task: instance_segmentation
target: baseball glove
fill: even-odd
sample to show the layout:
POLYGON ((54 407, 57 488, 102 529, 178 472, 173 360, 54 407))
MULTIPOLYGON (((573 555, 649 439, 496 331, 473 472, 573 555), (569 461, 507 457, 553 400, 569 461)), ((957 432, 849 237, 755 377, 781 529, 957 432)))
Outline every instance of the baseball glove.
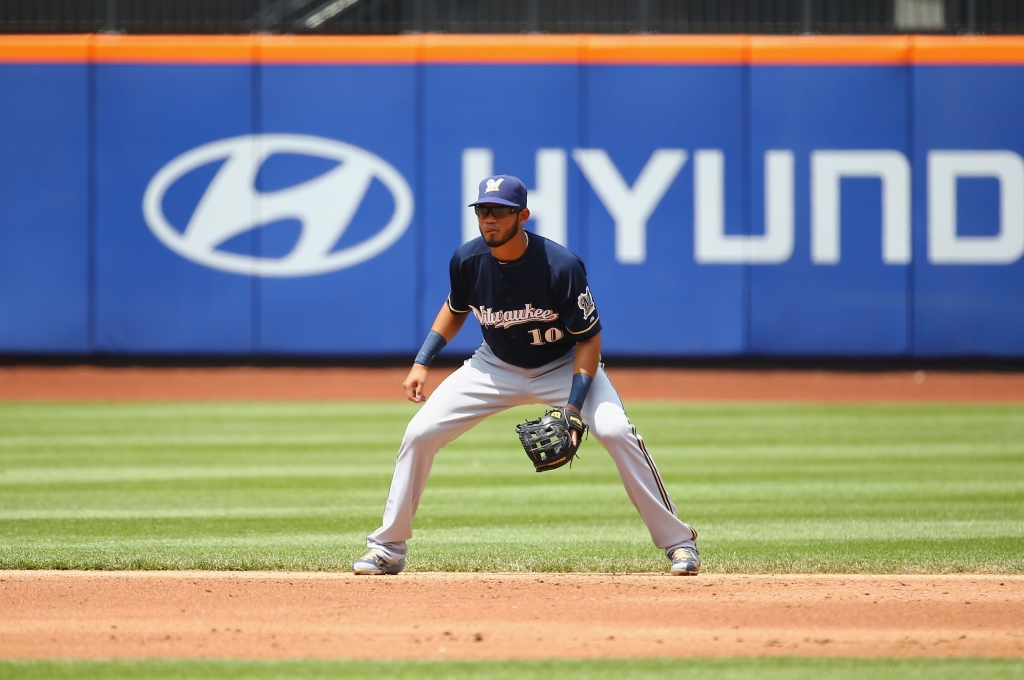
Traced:
POLYGON ((523 446, 537 472, 552 470, 571 462, 576 455, 587 428, 580 416, 568 409, 550 409, 540 418, 516 425, 516 430, 523 446), (571 432, 576 432, 576 445, 572 443, 571 432))

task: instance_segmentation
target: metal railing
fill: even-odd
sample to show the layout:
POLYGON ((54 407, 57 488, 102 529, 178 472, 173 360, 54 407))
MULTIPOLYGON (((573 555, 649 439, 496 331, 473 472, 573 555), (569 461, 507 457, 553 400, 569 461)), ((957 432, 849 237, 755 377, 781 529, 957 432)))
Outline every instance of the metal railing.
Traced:
POLYGON ((52 33, 119 32, 138 34, 196 33, 215 34, 261 32, 280 33, 381 34, 428 32, 467 33, 812 33, 831 34, 964 33, 1007 34, 1024 33, 1024 0, 0 0, 0 33, 52 33))

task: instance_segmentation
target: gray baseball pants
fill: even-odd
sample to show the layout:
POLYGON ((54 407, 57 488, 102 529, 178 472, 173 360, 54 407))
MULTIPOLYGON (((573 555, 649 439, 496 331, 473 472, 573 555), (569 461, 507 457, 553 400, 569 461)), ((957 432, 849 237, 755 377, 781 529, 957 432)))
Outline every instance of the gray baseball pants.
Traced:
MULTIPOLYGON (((413 519, 425 488, 435 455, 443 447, 490 415, 512 407, 539 403, 561 406, 567 402, 572 379, 575 351, 539 368, 527 369, 511 365, 497 358, 485 342, 462 366, 440 384, 409 423, 400 447, 381 526, 367 538, 367 547, 382 551, 389 562, 396 562, 407 556, 407 541, 411 538, 413 519)), ((670 554, 675 548, 695 545, 696 532, 677 517, 675 508, 644 442, 626 416, 623 405, 602 366, 595 376, 581 414, 591 433, 612 456, 626 491, 647 527, 655 545, 670 554)))

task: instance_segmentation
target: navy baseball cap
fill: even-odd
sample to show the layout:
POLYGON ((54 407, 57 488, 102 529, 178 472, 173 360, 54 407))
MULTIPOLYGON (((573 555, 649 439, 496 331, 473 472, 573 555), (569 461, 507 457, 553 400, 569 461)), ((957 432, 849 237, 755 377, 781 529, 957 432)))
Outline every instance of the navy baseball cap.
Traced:
POLYGON ((477 200, 469 205, 473 206, 490 203, 522 208, 527 207, 527 190, 524 184, 516 177, 509 175, 494 175, 481 181, 479 185, 479 196, 477 200))

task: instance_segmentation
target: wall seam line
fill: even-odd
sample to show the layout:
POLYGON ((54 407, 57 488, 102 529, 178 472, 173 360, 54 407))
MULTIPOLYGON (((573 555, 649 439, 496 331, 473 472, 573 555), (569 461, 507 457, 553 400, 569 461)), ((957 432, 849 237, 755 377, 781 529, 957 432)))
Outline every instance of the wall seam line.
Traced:
MULTIPOLYGON (((914 227, 914 187, 916 178, 912 175, 910 184, 911 202, 911 257, 906 270, 907 302, 907 344, 905 356, 910 358, 916 355, 916 329, 915 325, 916 303, 916 282, 915 277, 917 262, 914 252, 914 245, 917 239, 914 227)), ((916 153, 915 136, 914 78, 915 74, 915 67, 908 58, 906 83, 907 91, 906 108, 907 148, 909 164, 913 174, 915 166, 914 162, 916 153)))
POLYGON ((414 299, 415 311, 414 336, 412 340, 412 352, 417 351, 417 343, 426 335, 429 318, 425 309, 426 299, 425 291, 427 275, 426 270, 426 201, 425 178, 426 165, 425 152, 425 67, 423 63, 417 63, 414 67, 414 138, 415 158, 414 162, 415 182, 415 221, 414 225, 415 261, 415 286, 414 299))
MULTIPOLYGON (((741 67, 741 194, 741 222, 748 236, 754 233, 754 226, 752 222, 752 207, 753 193, 751 181, 751 137, 752 133, 751 50, 748 38, 744 47, 744 58, 741 67)), ((742 304, 742 342, 741 355, 750 355, 752 351, 752 313, 751 306, 752 266, 748 261, 741 265, 742 304)))
POLYGON ((95 355, 100 353, 98 333, 98 277, 97 254, 98 223, 97 168, 97 126, 96 63, 94 57, 94 39, 90 37, 87 48, 86 73, 86 92, 87 160, 86 168, 87 182, 87 240, 88 244, 87 257, 87 354, 95 355))
MULTIPOLYGON (((254 41, 251 68, 251 81, 252 115, 250 123, 254 136, 254 144, 262 145, 259 135, 263 133, 262 104, 262 69, 258 52, 260 43, 254 41)), ((261 329, 262 323, 262 278, 254 271, 251 277, 251 350, 257 357, 264 354, 261 329)), ((255 258, 260 258, 262 254, 261 228, 252 229, 252 240, 251 247, 255 258)), ((255 203, 252 207, 257 224, 261 223, 260 206, 260 187, 256 186, 255 203)))

